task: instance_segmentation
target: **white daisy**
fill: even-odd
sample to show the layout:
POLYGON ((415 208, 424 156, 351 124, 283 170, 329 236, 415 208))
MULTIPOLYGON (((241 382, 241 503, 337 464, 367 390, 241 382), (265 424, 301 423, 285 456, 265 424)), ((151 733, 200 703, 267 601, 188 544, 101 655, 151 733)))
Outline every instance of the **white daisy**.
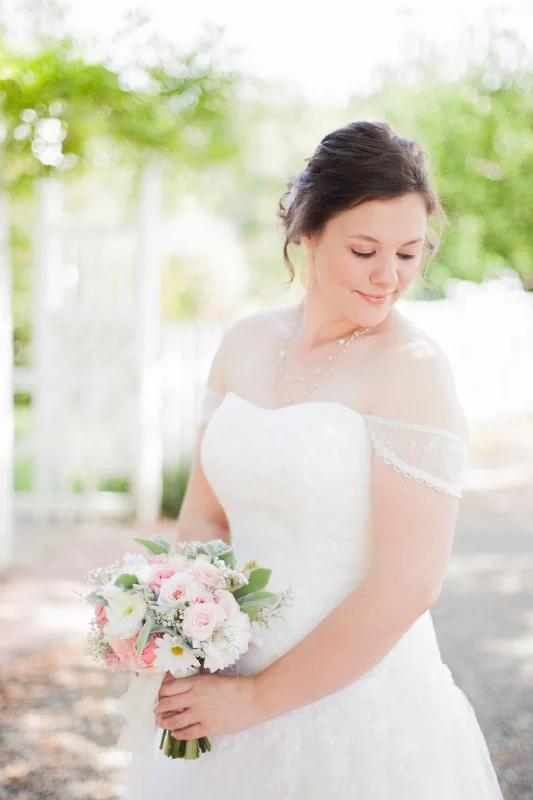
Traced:
POLYGON ((172 636, 171 634, 165 633, 162 637, 158 637, 157 642, 156 653, 153 666, 170 671, 175 677, 194 674, 201 665, 192 651, 184 646, 182 639, 178 636, 172 636))

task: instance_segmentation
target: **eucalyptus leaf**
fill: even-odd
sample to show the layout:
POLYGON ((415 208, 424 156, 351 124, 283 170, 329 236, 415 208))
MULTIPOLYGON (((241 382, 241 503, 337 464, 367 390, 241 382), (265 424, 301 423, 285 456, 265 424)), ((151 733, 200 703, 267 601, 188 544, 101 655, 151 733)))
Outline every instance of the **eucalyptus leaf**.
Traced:
POLYGON ((257 617, 260 610, 260 606, 252 605, 246 608, 241 606, 241 609, 249 618, 251 622, 256 621, 257 617))
POLYGON ((260 603, 263 605, 267 605, 271 602, 275 602, 279 596, 273 592, 263 591, 256 591, 242 596, 242 597, 237 599, 241 607, 243 603, 260 603))
POLYGON ((167 554, 171 552, 171 546, 169 542, 162 537, 158 536, 151 539, 146 539, 133 537, 133 540, 142 545, 148 550, 151 555, 156 555, 167 554))
POLYGON ((93 592, 85 596, 85 600, 91 603, 100 604, 108 607, 108 601, 104 597, 100 595, 95 592, 93 592))
POLYGON ((135 646, 138 655, 141 655, 147 643, 155 621, 155 616, 152 612, 148 612, 146 620, 138 636, 135 646))
POLYGON ((139 580, 137 576, 132 574, 124 573, 119 575, 115 581, 115 585, 120 587, 126 590, 132 589, 135 585, 139 585, 139 580))
POLYGON ((261 590, 267 585, 271 575, 272 570, 263 567, 251 570, 248 577, 248 584, 238 589, 233 593, 235 598, 237 599, 245 595, 261 590))
POLYGON ((233 550, 229 548, 222 552, 218 553, 217 557, 221 560, 225 562, 227 566, 231 569, 235 569, 237 564, 235 556, 233 550))

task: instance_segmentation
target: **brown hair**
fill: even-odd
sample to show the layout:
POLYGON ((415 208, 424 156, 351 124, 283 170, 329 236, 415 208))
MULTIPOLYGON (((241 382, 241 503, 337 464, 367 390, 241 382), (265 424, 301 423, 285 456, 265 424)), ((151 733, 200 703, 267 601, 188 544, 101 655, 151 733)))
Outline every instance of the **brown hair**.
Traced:
POLYGON ((392 199, 414 192, 419 193, 425 200, 428 216, 437 222, 438 231, 428 229, 424 245, 427 263, 437 250, 445 220, 445 215, 437 195, 431 185, 426 166, 427 156, 417 142, 397 136, 386 122, 356 121, 333 131, 323 138, 312 156, 307 159, 308 167, 287 182, 287 190, 280 199, 278 215, 285 231, 284 258, 292 281, 296 272, 288 254, 290 244, 300 244, 301 236, 321 233, 329 220, 337 214, 368 201, 392 199))

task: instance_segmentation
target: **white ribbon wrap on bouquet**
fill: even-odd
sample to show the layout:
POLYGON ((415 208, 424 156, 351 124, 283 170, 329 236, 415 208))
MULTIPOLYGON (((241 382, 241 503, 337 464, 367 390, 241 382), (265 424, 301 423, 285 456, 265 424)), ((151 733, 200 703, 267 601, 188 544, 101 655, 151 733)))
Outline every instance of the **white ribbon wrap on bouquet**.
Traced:
POLYGON ((128 688, 118 701, 118 712, 126 718, 116 744, 119 749, 131 752, 131 763, 127 780, 128 800, 153 800, 153 778, 155 737, 157 728, 154 711, 162 681, 166 673, 159 670, 146 670, 131 673, 128 688))

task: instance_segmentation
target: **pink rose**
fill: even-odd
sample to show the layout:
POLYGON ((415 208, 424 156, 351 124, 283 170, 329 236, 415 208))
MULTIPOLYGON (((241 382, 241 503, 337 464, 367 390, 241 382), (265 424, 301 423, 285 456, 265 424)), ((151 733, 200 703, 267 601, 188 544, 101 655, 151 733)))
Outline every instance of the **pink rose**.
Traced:
POLYGON ((192 568, 197 581, 204 589, 211 590, 224 586, 225 582, 219 569, 205 560, 200 559, 196 559, 192 568))
POLYGON ((214 598, 214 602, 223 610, 226 619, 229 619, 240 612, 240 606, 232 593, 226 590, 221 590, 214 598))
POLYGON ((162 579, 158 601, 159 604, 170 603, 188 600, 190 591, 195 591, 198 587, 194 582, 190 574, 183 572, 175 572, 170 578, 163 580, 162 579))
POLYGON ((213 594, 205 589, 198 587, 194 584, 193 584, 189 593, 188 599, 191 603, 195 604, 199 604, 213 601, 213 594))
POLYGON ((119 662, 121 666, 128 666, 137 656, 134 646, 138 636, 134 636, 127 639, 122 639, 118 637, 112 639, 109 643, 118 657, 119 662))
POLYGON ((151 642, 143 650, 141 656, 139 656, 136 651, 134 659, 136 666, 141 669, 151 668, 156 657, 158 640, 161 636, 157 635, 153 637, 151 642))
POLYGON ((111 668, 115 668, 120 665, 120 660, 117 654, 114 651, 110 653, 105 657, 105 663, 107 667, 111 668))
POLYGON ((153 575, 148 582, 148 586, 153 589, 160 589, 162 581, 168 579, 177 572, 173 569, 164 567, 154 571, 153 575))
POLYGON ((160 563, 162 560, 162 556, 158 555, 151 555, 153 556, 148 556, 147 555, 146 560, 149 564, 160 563))
POLYGON ((102 633, 104 626, 108 624, 108 618, 107 618, 105 606, 98 603, 95 607, 95 622, 102 633))
POLYGON ((183 631, 186 636, 202 641, 210 638, 216 626, 223 619, 223 612, 219 606, 213 602, 203 602, 198 604, 193 604, 185 609, 183 621, 183 631))

